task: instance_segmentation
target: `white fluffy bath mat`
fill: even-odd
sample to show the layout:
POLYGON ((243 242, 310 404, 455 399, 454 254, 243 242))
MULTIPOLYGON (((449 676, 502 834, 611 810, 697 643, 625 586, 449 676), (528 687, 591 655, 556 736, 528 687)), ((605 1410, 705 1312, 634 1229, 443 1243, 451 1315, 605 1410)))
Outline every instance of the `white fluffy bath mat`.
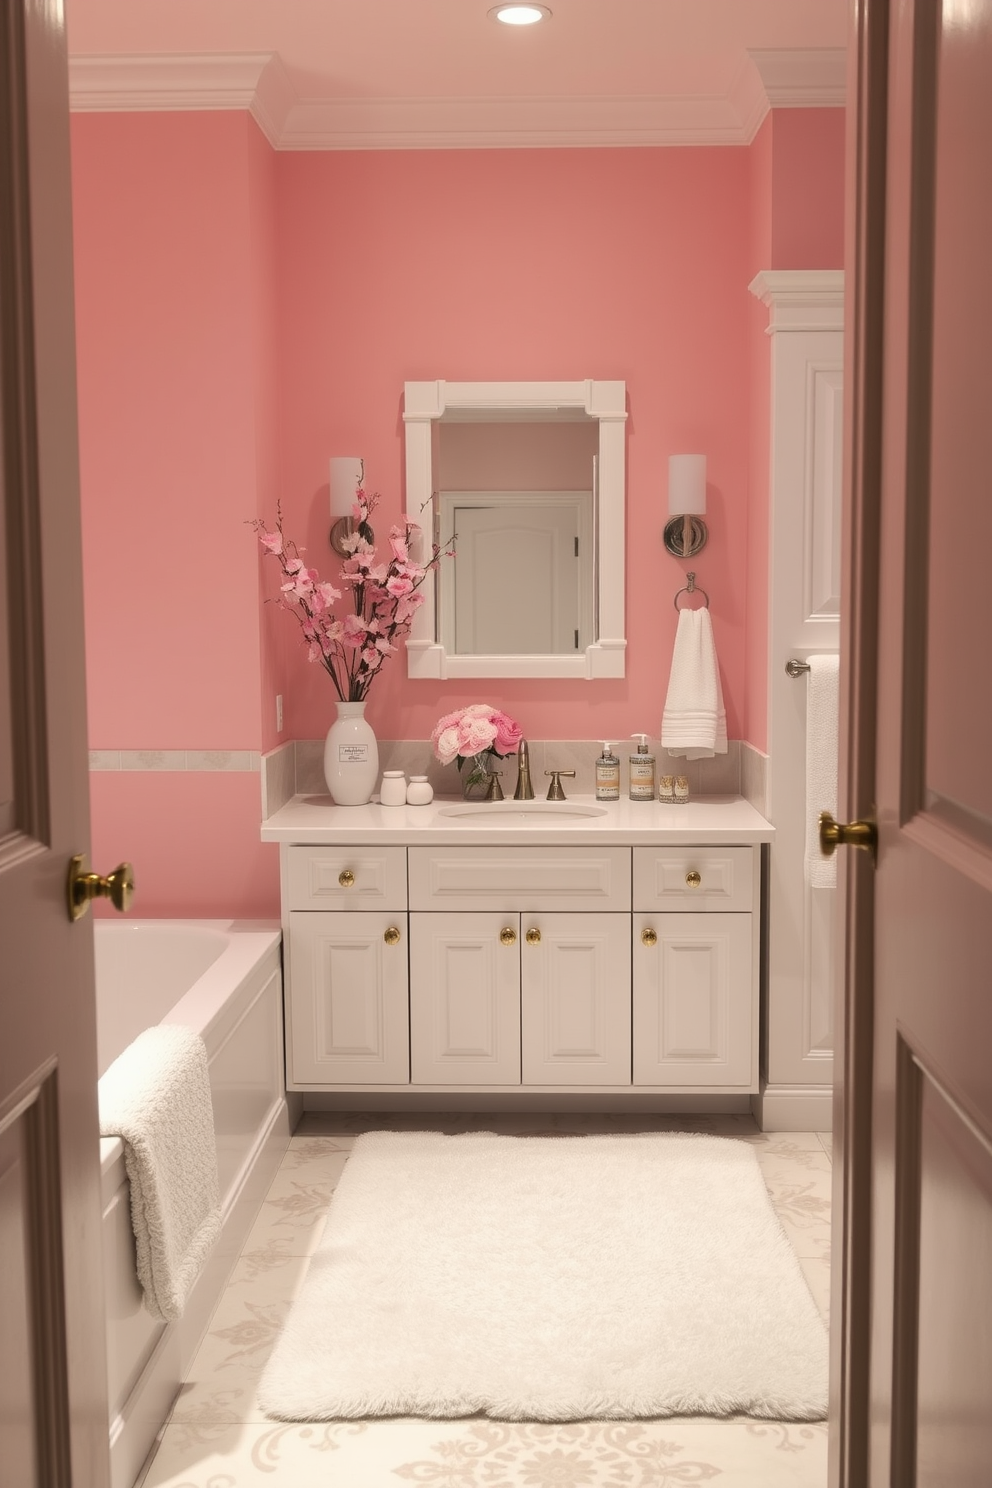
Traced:
POLYGON ((746 1143, 684 1134, 563 1138, 378 1132, 359 1137, 332 1201, 325 1234, 263 1377, 258 1398, 269 1415, 289 1421, 388 1415, 455 1417, 472 1414, 536 1421, 739 1413, 771 1419, 814 1420, 826 1415, 827 1335, 792 1249, 771 1206, 754 1153, 746 1143))

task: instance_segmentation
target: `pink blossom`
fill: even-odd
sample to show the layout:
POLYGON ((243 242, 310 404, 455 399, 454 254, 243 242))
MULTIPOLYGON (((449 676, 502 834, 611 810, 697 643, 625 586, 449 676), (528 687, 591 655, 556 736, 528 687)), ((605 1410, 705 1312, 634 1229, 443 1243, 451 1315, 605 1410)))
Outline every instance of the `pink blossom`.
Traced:
POLYGON ((406 539, 399 528, 393 527, 390 533, 389 544, 395 559, 403 564, 408 558, 408 548, 406 539))
POLYGON ((263 531, 259 535, 261 544, 271 553, 278 555, 283 552, 283 540, 281 532, 277 531, 271 533, 263 531))
POLYGON ((405 576, 395 575, 387 579, 385 586, 388 593, 396 598, 410 594, 413 588, 413 582, 405 576))
POLYGON ((491 721, 496 727, 495 748, 498 753, 505 754, 515 752, 522 737, 522 731, 520 725, 500 710, 494 710, 491 721))
POLYGON ((457 758, 464 758, 490 749, 500 755, 511 752, 518 746, 521 736, 520 726, 503 712, 487 704, 474 704, 441 717, 431 735, 436 757, 443 763, 448 763, 457 758))

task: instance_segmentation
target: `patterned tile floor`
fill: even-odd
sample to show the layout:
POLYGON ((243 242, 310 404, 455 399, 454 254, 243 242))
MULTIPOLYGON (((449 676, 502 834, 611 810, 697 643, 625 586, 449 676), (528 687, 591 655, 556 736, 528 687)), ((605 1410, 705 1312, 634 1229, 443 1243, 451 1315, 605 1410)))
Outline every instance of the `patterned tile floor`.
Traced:
POLYGON ((823 1488, 826 1482, 827 1425, 684 1417, 641 1422, 586 1422, 563 1425, 503 1423, 477 1418, 446 1422, 404 1419, 288 1425, 267 1419, 256 1403, 255 1384, 320 1237, 329 1201, 357 1133, 373 1127, 461 1131, 473 1129, 528 1134, 639 1130, 698 1130, 754 1143, 769 1191, 824 1317, 828 1308, 830 1237, 830 1137, 813 1133, 761 1133, 748 1117, 658 1118, 597 1116, 412 1118, 310 1116, 294 1136, 145 1473, 144 1488, 260 1488, 267 1483, 297 1488, 395 1488, 405 1483, 442 1488, 680 1488, 717 1479, 728 1488, 823 1488))

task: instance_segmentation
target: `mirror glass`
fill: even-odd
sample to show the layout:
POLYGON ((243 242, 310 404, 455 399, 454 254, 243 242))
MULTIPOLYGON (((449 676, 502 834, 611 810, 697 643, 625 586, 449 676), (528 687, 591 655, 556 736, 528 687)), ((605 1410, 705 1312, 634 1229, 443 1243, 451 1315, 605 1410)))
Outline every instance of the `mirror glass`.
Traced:
POLYGON ((407 433, 407 506, 414 516, 422 507, 417 490, 425 492, 436 541, 456 552, 438 566, 432 602, 419 611, 408 646, 410 676, 623 676, 623 433, 625 413, 623 383, 571 384, 407 384, 404 417, 407 433))

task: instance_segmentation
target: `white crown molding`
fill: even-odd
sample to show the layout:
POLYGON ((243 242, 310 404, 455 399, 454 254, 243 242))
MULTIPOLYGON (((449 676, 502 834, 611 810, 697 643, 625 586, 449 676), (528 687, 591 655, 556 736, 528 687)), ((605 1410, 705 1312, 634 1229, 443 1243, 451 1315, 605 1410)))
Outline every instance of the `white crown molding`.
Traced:
POLYGON ((287 73, 277 53, 188 54, 71 56, 69 63, 70 106, 76 112, 216 111, 241 109, 251 113, 272 145, 277 148, 295 98, 287 73))
POLYGON ((844 291, 844 270, 771 270, 759 272, 748 286, 750 292, 771 310, 767 332, 822 330, 843 328, 844 291))
POLYGON ((843 107, 846 100, 846 53, 843 48, 831 49, 812 49, 750 50, 749 56, 759 74, 770 107, 843 107))
MULTIPOLYGON (((412 98, 298 100, 281 58, 275 53, 164 55, 77 56, 70 59, 70 102, 74 111, 166 111, 242 109, 249 110, 274 148, 282 150, 340 150, 604 147, 686 145, 737 145, 750 143, 772 103, 789 96, 793 107, 801 94, 809 105, 825 106, 823 57, 831 59, 827 70, 833 75, 842 52, 754 52, 739 70, 727 94, 678 97, 412 98), (788 89, 784 83, 791 59, 796 62, 788 89), (771 88, 757 59, 767 59, 771 88)), ((834 87, 830 101, 835 105, 844 101, 834 87)))

